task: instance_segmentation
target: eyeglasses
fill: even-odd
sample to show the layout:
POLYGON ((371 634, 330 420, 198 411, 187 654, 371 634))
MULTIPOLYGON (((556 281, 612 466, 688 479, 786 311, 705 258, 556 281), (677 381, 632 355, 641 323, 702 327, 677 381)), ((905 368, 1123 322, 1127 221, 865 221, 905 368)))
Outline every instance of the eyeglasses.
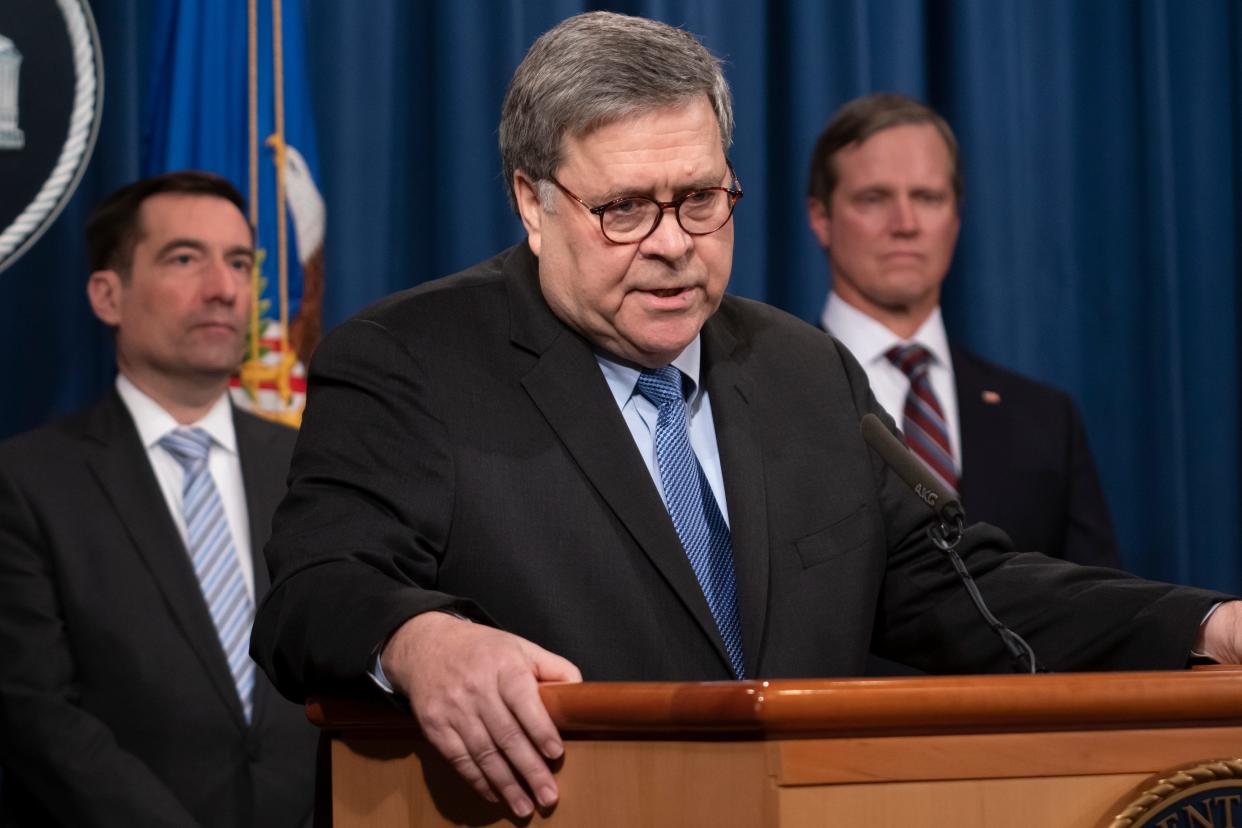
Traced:
POLYGON ((551 181, 562 191, 600 219, 601 231, 609 241, 618 244, 630 244, 640 242, 655 232, 661 221, 666 209, 673 208, 679 226, 688 234, 698 236, 714 233, 728 223, 737 202, 744 195, 731 163, 726 162, 732 183, 730 187, 714 187, 691 191, 672 201, 663 202, 643 196, 623 196, 593 208, 553 177, 551 181))

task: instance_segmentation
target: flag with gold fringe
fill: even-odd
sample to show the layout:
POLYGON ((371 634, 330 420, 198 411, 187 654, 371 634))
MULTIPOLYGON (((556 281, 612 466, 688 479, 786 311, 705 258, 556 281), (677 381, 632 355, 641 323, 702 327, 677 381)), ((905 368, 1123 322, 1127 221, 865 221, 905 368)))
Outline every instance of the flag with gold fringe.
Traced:
POLYGON ((319 337, 324 279, 325 208, 318 184, 318 166, 302 22, 302 0, 168 0, 158 5, 152 33, 152 80, 145 106, 142 167, 147 176, 179 169, 203 169, 229 178, 247 198, 259 248, 254 283, 256 293, 247 354, 232 387, 235 401, 254 412, 294 425, 299 424, 305 400, 305 365, 319 337))

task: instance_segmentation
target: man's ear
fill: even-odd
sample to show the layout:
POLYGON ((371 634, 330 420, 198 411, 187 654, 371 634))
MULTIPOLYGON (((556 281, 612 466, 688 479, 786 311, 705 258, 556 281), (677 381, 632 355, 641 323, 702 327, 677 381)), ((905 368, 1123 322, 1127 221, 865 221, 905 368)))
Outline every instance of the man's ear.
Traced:
POLYGON ((541 245, 541 229, 544 216, 538 188, 523 172, 517 170, 514 174, 513 183, 514 191, 519 213, 528 235, 528 244, 533 254, 539 257, 541 245))
POLYGON ((831 220, 826 207, 818 198, 810 197, 807 202, 808 223, 819 242, 820 246, 826 250, 831 247, 831 220))
POLYGON ((121 303, 123 287, 119 274, 113 270, 99 270, 91 273, 87 286, 88 299, 95 315, 105 324, 111 327, 119 327, 121 320, 121 303))

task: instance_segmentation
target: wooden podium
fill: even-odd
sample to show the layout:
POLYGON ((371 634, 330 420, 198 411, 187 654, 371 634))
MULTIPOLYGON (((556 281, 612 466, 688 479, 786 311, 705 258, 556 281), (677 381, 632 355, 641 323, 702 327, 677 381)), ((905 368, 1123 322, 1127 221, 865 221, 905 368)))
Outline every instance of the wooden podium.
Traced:
POLYGON ((478 798, 423 740, 412 718, 394 708, 323 699, 308 704, 309 718, 331 736, 331 795, 335 827, 542 824, 565 826, 909 826, 1093 828, 1104 825, 1158 775, 1176 767, 1242 755, 1242 667, 1173 672, 710 683, 606 683, 544 686, 542 697, 565 739, 566 753, 556 772, 561 801, 554 811, 520 822, 478 798))

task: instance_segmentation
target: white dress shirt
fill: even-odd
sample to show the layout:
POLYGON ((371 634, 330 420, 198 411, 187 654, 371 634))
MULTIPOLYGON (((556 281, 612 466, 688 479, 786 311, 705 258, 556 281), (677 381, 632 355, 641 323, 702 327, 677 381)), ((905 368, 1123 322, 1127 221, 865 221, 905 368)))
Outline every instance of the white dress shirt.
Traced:
POLYGON ((182 510, 182 486, 185 472, 180 463, 159 444, 160 439, 177 428, 202 428, 213 438, 208 457, 208 468, 218 491, 238 559, 250 598, 254 602, 254 577, 247 505, 230 403, 225 392, 202 419, 187 426, 181 426, 170 414, 123 375, 118 374, 115 387, 131 415, 176 527, 188 549, 187 532, 182 510))
POLYGON ((841 299, 836 293, 831 291, 821 318, 821 325, 846 346, 866 371, 873 392, 882 408, 893 417, 898 427, 902 426, 905 401, 910 385, 908 377, 887 359, 886 352, 894 346, 915 343, 924 346, 932 356, 928 371, 930 383, 943 411, 954 463, 961 471, 961 440, 955 380, 949 347, 940 308, 936 308, 909 340, 903 339, 879 322, 841 299))

